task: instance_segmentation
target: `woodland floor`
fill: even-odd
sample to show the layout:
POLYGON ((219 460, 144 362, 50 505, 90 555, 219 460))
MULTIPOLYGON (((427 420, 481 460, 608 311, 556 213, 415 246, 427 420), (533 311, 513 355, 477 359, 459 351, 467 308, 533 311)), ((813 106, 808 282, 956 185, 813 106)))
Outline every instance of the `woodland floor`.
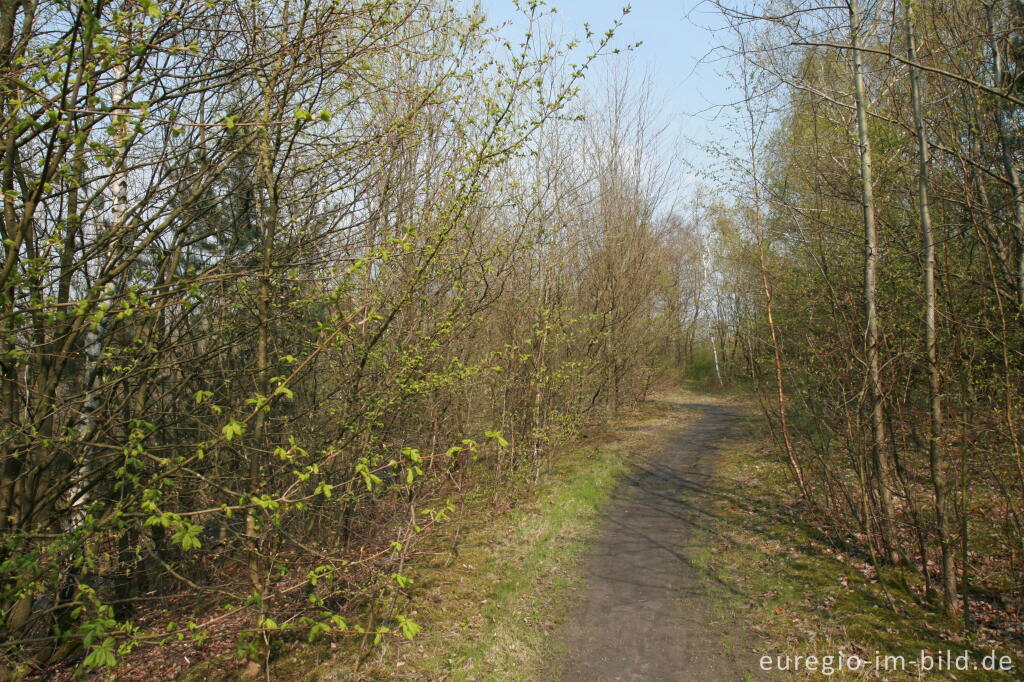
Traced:
MULTIPOLYGON (((270 674, 273 680, 380 680, 534 682, 689 682, 774 679, 911 680, 1020 680, 1022 639, 987 623, 981 602, 975 607, 978 626, 967 636, 935 610, 922 606, 918 587, 906 575, 876 575, 866 559, 839 551, 801 517, 781 462, 773 452, 753 408, 741 401, 674 391, 591 432, 553 458, 551 471, 521 481, 519 497, 484 489, 468 497, 459 519, 407 570, 416 586, 406 610, 424 628, 413 641, 387 640, 371 652, 359 652, 339 641, 337 648, 298 647, 276 661, 270 674), (874 662, 878 654, 903 656, 908 663, 900 670, 819 671, 761 671, 761 656, 837 656, 841 654, 874 662), (922 672, 914 659, 921 650, 969 652, 974 665, 992 651, 1014 656, 1014 673, 922 672)), ((234 679, 205 673, 189 680, 234 679)))
POLYGON ((699 563, 705 552, 706 491, 717 456, 748 409, 734 401, 675 391, 617 420, 555 458, 559 463, 533 497, 497 514, 490 500, 480 499, 480 510, 468 512, 458 558, 419 568, 415 618, 425 628, 416 640, 380 652, 357 671, 324 665, 325 679, 585 681, 642 680, 646 682, 761 680, 752 632, 732 618, 723 617, 707 574, 699 563))

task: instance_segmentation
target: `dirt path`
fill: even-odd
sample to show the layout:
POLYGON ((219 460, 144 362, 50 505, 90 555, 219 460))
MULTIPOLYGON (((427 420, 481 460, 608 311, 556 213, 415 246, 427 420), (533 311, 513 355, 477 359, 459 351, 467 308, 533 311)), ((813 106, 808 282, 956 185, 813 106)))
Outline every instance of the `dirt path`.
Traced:
POLYGON ((565 682, 585 681, 706 682, 758 678, 757 656, 751 650, 745 633, 715 623, 706 589, 691 559, 695 550, 690 540, 695 526, 701 522, 700 491, 708 477, 718 444, 728 436, 741 414, 740 408, 710 403, 686 404, 702 414, 687 426, 668 430, 664 446, 626 476, 607 508, 601 534, 585 563, 586 586, 581 589, 580 601, 564 628, 565 657, 554 666, 565 682))

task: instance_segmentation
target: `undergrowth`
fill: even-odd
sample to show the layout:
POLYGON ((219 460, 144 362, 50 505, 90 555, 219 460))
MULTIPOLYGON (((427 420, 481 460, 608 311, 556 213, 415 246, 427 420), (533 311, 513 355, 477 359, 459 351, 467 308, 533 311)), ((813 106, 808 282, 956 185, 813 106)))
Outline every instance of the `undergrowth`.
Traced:
POLYGON ((658 426, 671 421, 676 424, 690 414, 681 407, 660 403, 646 403, 641 409, 623 414, 552 457, 552 468, 536 479, 533 472, 522 472, 524 486, 512 487, 529 491, 517 497, 481 484, 466 496, 464 508, 405 571, 414 581, 410 604, 404 609, 423 628, 411 642, 388 641, 364 654, 361 665, 351 664, 361 653, 348 648, 322 662, 324 650, 300 648, 280 661, 274 671, 291 679, 330 680, 545 680, 546 668, 559 654, 557 631, 566 617, 573 588, 580 583, 580 558, 599 527, 600 511, 631 459, 650 451, 659 438, 658 426))
POLYGON ((957 625, 918 597, 917 579, 906 571, 890 568, 877 575, 870 561, 829 544, 812 522, 796 507, 784 463, 774 456, 756 420, 750 419, 739 437, 725 444, 716 459, 716 476, 703 494, 705 516, 697 528, 696 544, 701 547, 696 562, 706 577, 720 621, 740 621, 759 639, 758 654, 772 658, 766 665, 778 677, 816 679, 929 679, 996 680, 1019 679, 1022 663, 1020 646, 980 630, 964 635, 957 625), (1012 673, 984 671, 981 665, 991 655, 1015 657, 1012 673), (959 658, 969 669, 936 671, 939 656, 951 650, 954 669, 959 658), (921 651, 931 658, 933 670, 922 671, 921 651), (865 659, 866 663, 841 665, 840 657, 865 659), (801 661, 798 673, 794 656, 816 656, 816 662, 801 661), (824 674, 825 656, 831 656, 831 674, 824 674), (789 671, 781 673, 777 669, 788 662, 789 671))

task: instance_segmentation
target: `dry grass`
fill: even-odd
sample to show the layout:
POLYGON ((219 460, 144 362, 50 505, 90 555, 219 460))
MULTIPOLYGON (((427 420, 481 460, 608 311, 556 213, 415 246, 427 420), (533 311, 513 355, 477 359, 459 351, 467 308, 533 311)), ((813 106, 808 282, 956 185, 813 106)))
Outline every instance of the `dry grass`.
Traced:
MULTIPOLYGON (((773 655, 857 655, 873 663, 860 672, 834 672, 833 679, 920 680, 924 679, 999 680, 1019 679, 1019 673, 988 673, 979 669, 941 674, 922 672, 917 664, 921 649, 933 652, 952 650, 955 656, 967 651, 973 666, 992 650, 1017 657, 1015 670, 1021 671, 1021 648, 1009 641, 995 641, 983 633, 964 637, 941 614, 922 605, 913 590, 914 577, 892 569, 878 576, 868 561, 836 549, 789 504, 797 497, 792 493, 784 464, 773 453, 753 420, 742 435, 725 447, 717 460, 715 483, 707 490, 703 528, 695 539, 702 548, 697 562, 705 574, 717 603, 719 619, 741 621, 760 638, 759 653, 773 655), (872 668, 877 655, 905 656, 905 670, 878 671, 872 668), (889 608, 890 597, 899 613, 889 608)), ((783 673, 786 679, 820 679, 824 675, 805 671, 801 674, 783 673)))

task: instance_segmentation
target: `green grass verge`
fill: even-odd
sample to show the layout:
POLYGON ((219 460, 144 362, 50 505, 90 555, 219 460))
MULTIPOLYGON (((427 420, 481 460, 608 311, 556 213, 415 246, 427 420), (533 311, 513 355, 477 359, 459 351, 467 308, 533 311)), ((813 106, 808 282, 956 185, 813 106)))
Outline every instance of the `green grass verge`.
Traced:
POLYGON ((804 522, 790 505, 794 497, 782 460, 773 454, 756 420, 751 419, 736 439, 726 444, 717 458, 714 480, 702 494, 705 498, 694 544, 701 547, 694 559, 707 581, 718 619, 741 623, 758 638, 757 653, 772 656, 775 669, 777 655, 789 656, 791 671, 771 675, 779 679, 824 679, 822 657, 831 655, 832 679, 928 680, 932 679, 995 680, 1021 679, 1021 651, 1008 643, 986 640, 977 634, 964 638, 943 615, 921 605, 910 588, 914 579, 904 572, 884 571, 880 580, 868 563, 829 546, 818 531, 804 522), (921 671, 920 651, 928 651, 936 665, 939 652, 952 651, 954 666, 957 657, 968 651, 969 670, 921 671), (1014 655, 1014 673, 987 672, 979 668, 994 648, 998 655, 1014 655), (869 661, 861 670, 839 669, 839 652, 869 661), (808 671, 806 658, 801 664, 802 672, 792 672, 793 658, 799 656, 817 655, 816 672, 808 671), (897 659, 883 660, 885 656, 904 656, 905 666, 897 659), (888 607, 890 598, 899 612, 888 607))
POLYGON ((312 679, 347 680, 497 680, 506 681, 547 679, 559 652, 558 631, 569 611, 573 590, 581 581, 581 556, 599 531, 600 511, 631 459, 650 451, 661 436, 656 426, 684 420, 690 413, 680 407, 650 403, 641 410, 622 416, 586 439, 563 449, 552 458, 552 470, 541 477, 539 485, 526 493, 482 490, 467 500, 457 552, 449 552, 456 522, 433 543, 436 553, 418 558, 405 572, 415 580, 416 589, 406 611, 423 629, 412 642, 388 641, 355 671, 342 658, 319 666, 312 679))

